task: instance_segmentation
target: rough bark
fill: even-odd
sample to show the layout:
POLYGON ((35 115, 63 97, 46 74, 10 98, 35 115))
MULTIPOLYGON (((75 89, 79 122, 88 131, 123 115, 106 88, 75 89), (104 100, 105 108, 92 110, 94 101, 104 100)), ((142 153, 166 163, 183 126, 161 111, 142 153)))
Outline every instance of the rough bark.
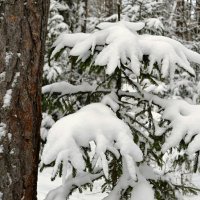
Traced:
POLYGON ((39 135, 41 119, 41 81, 43 62, 44 47, 49 4, 49 0, 0 0, 0 194, 3 200, 32 200, 37 199, 37 170, 39 150, 39 135), (8 96, 9 90, 11 94, 10 104, 5 101, 8 96))

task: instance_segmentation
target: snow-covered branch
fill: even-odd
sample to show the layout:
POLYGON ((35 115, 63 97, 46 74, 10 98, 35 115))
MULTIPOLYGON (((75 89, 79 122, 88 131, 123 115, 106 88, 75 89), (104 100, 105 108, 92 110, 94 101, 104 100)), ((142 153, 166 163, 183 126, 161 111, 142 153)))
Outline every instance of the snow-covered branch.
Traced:
POLYGON ((165 152, 172 147, 174 147, 178 145, 183 138, 186 144, 188 144, 187 152, 188 154, 192 154, 200 150, 200 146, 199 142, 200 138, 200 105, 192 105, 183 100, 163 99, 159 98, 158 96, 149 94, 150 93, 143 92, 144 98, 145 99, 149 101, 151 101, 155 104, 158 105, 164 109, 164 111, 162 115, 162 118, 170 121, 170 126, 172 129, 170 136, 166 137, 166 138, 165 142, 162 147, 162 151, 165 152))
MULTIPOLYGON (((95 85, 94 86, 87 83, 84 83, 80 85, 73 85, 65 81, 63 81, 61 82, 53 83, 42 87, 42 93, 45 94, 57 94, 61 96, 59 97, 62 97, 66 95, 89 93, 94 94, 92 93, 97 93, 108 94, 113 92, 117 92, 117 89, 108 89, 100 88, 95 85)), ((140 93, 134 92, 128 92, 120 90, 119 90, 117 94, 118 96, 125 97, 129 97, 133 98, 138 99, 142 98, 140 93)))
POLYGON ((68 180, 62 185, 50 191, 47 195, 45 199, 46 200, 66 200, 69 196, 72 190, 85 184, 90 183, 99 178, 102 176, 103 176, 103 172, 100 172, 96 174, 92 174, 85 172, 81 172, 83 173, 79 173, 74 179, 72 176, 68 178, 68 180))
MULTIPOLYGON (((67 116, 61 119, 54 124, 50 130, 47 138, 47 142, 44 148, 42 156, 42 163, 48 164, 56 160, 54 168, 53 177, 55 176, 59 167, 62 161, 63 169, 71 168, 71 164, 79 173, 85 169, 85 162, 83 158, 83 153, 79 147, 89 147, 89 142, 94 141, 96 145, 95 151, 97 156, 101 161, 105 177, 108 177, 108 162, 106 158, 105 154, 107 150, 111 152, 118 158, 120 153, 125 160, 127 164, 129 173, 132 178, 136 180, 136 173, 134 169, 135 162, 139 162, 143 160, 143 155, 139 147, 134 143, 132 134, 130 128, 112 112, 113 111, 102 103, 94 103, 84 107, 77 112, 73 114, 67 116)), ((68 172, 66 170, 62 172, 64 180, 68 172)))
POLYGON ((154 64, 156 63, 160 66, 160 70, 163 77, 170 75, 171 80, 174 76, 175 71, 179 66, 194 76, 195 73, 189 62, 200 63, 200 56, 199 54, 188 49, 179 42, 167 37, 146 35, 138 35, 136 32, 144 27, 144 22, 133 23, 124 21, 119 21, 121 22, 113 23, 105 22, 98 25, 99 30, 90 34, 61 34, 53 46, 54 48, 52 55, 52 57, 64 47, 71 47, 70 56, 76 56, 83 62, 96 52, 94 65, 106 66, 106 73, 110 75, 114 72, 117 67, 120 68, 121 64, 127 66, 135 75, 139 76, 142 68, 141 62, 144 55, 148 55, 149 59, 149 64, 147 68, 150 74, 154 68, 154 64))
MULTIPOLYGON (((162 118, 170 121, 171 125, 172 131, 170 136, 166 138, 165 144, 163 145, 162 150, 164 152, 170 148, 178 145, 181 140, 185 138, 185 142, 188 143, 190 142, 192 137, 195 136, 193 140, 188 146, 187 153, 191 154, 199 150, 200 150, 200 145, 198 145, 198 141, 200 137, 199 135, 197 135, 200 131, 199 121, 200 119, 199 115, 200 111, 200 106, 196 105, 192 105, 186 102, 181 100, 177 100, 163 99, 155 95, 148 93, 141 89, 140 85, 135 82, 132 82, 139 92, 134 92, 118 91, 118 95, 121 96, 131 97, 137 99, 143 99, 153 103, 163 108, 164 110, 162 118)), ((96 86, 92 86, 86 83, 81 85, 77 86, 72 85, 66 82, 59 82, 61 83, 56 83, 49 85, 43 87, 43 93, 53 93, 55 92, 64 95, 80 93, 93 93, 98 92, 106 94, 108 93, 115 92, 108 89, 103 89, 99 88, 99 89, 95 91, 96 86)))
POLYGON ((62 95, 67 94, 73 94, 81 92, 90 92, 95 91, 96 87, 97 86, 93 86, 87 83, 83 83, 83 84, 77 86, 76 84, 76 86, 69 83, 65 81, 61 81, 63 82, 58 82, 47 85, 42 87, 42 92, 43 94, 48 93, 58 93, 62 95))
MULTIPOLYGON (((53 45, 51 59, 58 57, 64 48, 70 48, 66 53, 73 57, 71 70, 70 77, 74 80, 71 76, 77 67, 81 67, 81 72, 85 70, 83 74, 76 73, 75 78, 79 77, 78 82, 87 80, 87 72, 100 72, 101 76, 96 80, 96 75, 89 80, 95 84, 84 83, 73 85, 64 81, 47 85, 42 88, 42 93, 49 98, 47 103, 51 102, 53 98, 58 98, 53 102, 51 111, 53 116, 60 117, 60 110, 57 106, 64 105, 67 109, 82 106, 81 94, 87 102, 102 98, 100 103, 93 103, 83 107, 78 111, 63 118, 54 123, 53 119, 46 115, 43 120, 42 135, 47 141, 42 154, 41 161, 45 165, 54 164, 52 177, 55 178, 58 172, 62 172, 63 185, 50 192, 45 200, 65 200, 74 189, 104 176, 106 182, 104 186, 111 183, 114 187, 104 200, 118 200, 122 198, 128 198, 132 200, 144 199, 153 200, 159 196, 159 190, 167 189, 168 193, 176 189, 172 182, 160 177, 160 181, 166 181, 168 185, 156 189, 158 180, 148 165, 153 165, 161 167, 163 160, 165 163, 165 152, 169 149, 178 145, 182 139, 188 144, 187 153, 191 154, 200 150, 198 142, 200 138, 200 106, 190 104, 181 100, 162 98, 155 94, 165 95, 168 88, 166 78, 170 78, 169 82, 172 87, 173 80, 177 80, 178 72, 185 70, 184 74, 196 76, 194 70, 191 66, 192 62, 200 64, 200 54, 187 48, 179 42, 167 37, 153 35, 140 35, 138 31, 144 28, 144 22, 133 23, 124 21, 114 23, 104 22, 98 25, 96 30, 90 33, 61 34, 53 45), (75 99, 77 94, 79 103, 71 105, 70 101, 75 99), (147 91, 152 91, 151 83, 155 84, 156 89, 152 94, 147 91), (104 81, 97 85, 101 80, 104 74, 104 81), (150 181, 156 191, 155 196, 150 181), (102 73, 101 66, 107 75, 102 73), (165 137, 158 137, 166 133, 165 137)), ((147 29, 157 28, 161 31, 164 29, 162 22, 157 17, 146 20, 147 29)), ((68 80, 63 77, 58 80, 68 80)), ((186 152, 180 151, 181 156, 186 152)))
POLYGON ((155 180, 154 174, 152 173, 152 169, 146 165, 141 165, 141 168, 136 167, 138 178, 137 182, 133 181, 130 177, 127 170, 126 162, 123 162, 123 173, 121 177, 119 179, 116 185, 113 190, 109 193, 109 195, 102 200, 120 200, 121 198, 121 194, 125 192, 128 187, 132 187, 133 188, 131 196, 131 199, 134 200, 143 199, 154 200, 154 192, 151 185, 150 184, 146 179, 150 178, 155 180), (146 174, 147 176, 143 175, 146 174))

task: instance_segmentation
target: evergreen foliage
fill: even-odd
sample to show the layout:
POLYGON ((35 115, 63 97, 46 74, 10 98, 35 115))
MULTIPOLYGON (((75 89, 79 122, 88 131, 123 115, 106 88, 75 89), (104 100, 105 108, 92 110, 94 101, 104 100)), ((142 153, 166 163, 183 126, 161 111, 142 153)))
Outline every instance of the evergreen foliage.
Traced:
MULTIPOLYGON (((183 99, 190 103, 195 104, 199 103, 199 91, 195 86, 198 79, 198 74, 192 77, 193 71, 186 69, 177 68, 173 78, 169 81, 169 75, 163 76, 162 66, 162 62, 155 62, 151 63, 150 55, 144 55, 139 59, 140 65, 140 71, 135 71, 125 62, 121 59, 116 68, 108 75, 106 69, 109 63, 94 62, 98 55, 109 43, 105 43, 94 47, 89 45, 90 54, 85 57, 80 54, 80 46, 74 54, 64 46, 51 57, 47 65, 44 75, 45 79, 44 84, 52 88, 43 87, 43 110, 52 116, 55 121, 66 115, 74 113, 82 107, 91 103, 100 101, 109 106, 115 111, 118 118, 124 121, 128 125, 132 132, 134 142, 139 146, 143 153, 144 160, 137 164, 138 169, 143 172, 150 172, 145 178, 151 185, 155 193, 155 199, 161 200, 168 199, 181 199, 184 194, 189 193, 195 194, 199 189, 192 185, 187 175, 196 171, 198 167, 198 153, 194 154, 190 157, 185 154, 188 144, 182 139, 180 145, 172 148, 165 152, 161 149, 166 140, 173 130, 170 119, 166 119, 162 117, 165 108, 155 102, 150 97, 145 98, 145 92, 151 93, 161 98, 166 98, 183 99), (65 80, 69 85, 65 85, 63 90, 58 91, 53 82, 65 80), (53 70, 55 75, 51 75, 49 70, 53 70), (152 65, 153 70, 149 71, 149 65, 152 65)), ((86 147, 81 147, 83 153, 86 166, 84 170, 86 174, 79 175, 74 167, 72 176, 68 178, 77 181, 81 176, 90 177, 89 180, 94 181, 102 176, 106 182, 102 186, 102 191, 111 191, 106 200, 112 199, 112 191, 120 188, 120 194, 119 199, 134 199, 136 185, 132 184, 128 184, 123 189, 117 186, 123 176, 123 160, 121 155, 118 159, 111 151, 106 151, 106 158, 110 161, 108 166, 109 172, 108 178, 99 169, 92 167, 91 146, 86 147)), ((143 20, 146 26, 138 33, 143 33, 161 35, 170 35, 177 34, 177 30, 170 31, 165 27, 169 27, 169 21, 166 20, 166 14, 162 11, 167 8, 164 3, 151 1, 137 1, 133 4, 129 1, 123 2, 122 19, 130 21, 136 21, 143 20)), ((82 184, 73 184, 66 197, 76 188, 92 187, 92 183, 87 181, 82 184)), ((113 15, 109 18, 100 19, 100 21, 117 21, 116 15, 113 15)), ((62 163, 58 171, 62 176, 62 163)), ((50 193, 46 200, 54 199, 50 193)), ((55 31, 51 32, 57 35, 52 40, 60 34, 55 31)), ((87 29, 92 30, 95 23, 87 29)), ((67 25, 63 25, 66 29, 71 30, 67 25)), ((51 55, 55 47, 48 53, 51 55)), ((74 44, 68 47, 73 48, 76 44, 74 44)), ((100 29, 107 29, 100 25, 100 29)), ((62 193, 60 186, 58 192, 62 193)), ((192 42, 189 47, 194 46, 192 42)), ((191 67, 196 67, 193 63, 191 67)), ((60 16, 56 19, 62 19, 60 16)), ((92 22, 93 18, 88 21, 92 22)))

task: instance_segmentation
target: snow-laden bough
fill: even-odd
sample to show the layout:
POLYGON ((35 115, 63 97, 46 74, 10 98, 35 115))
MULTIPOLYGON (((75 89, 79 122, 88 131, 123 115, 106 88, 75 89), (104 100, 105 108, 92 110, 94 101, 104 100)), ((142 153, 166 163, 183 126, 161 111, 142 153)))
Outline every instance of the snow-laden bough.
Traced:
POLYGON ((195 152, 200 150, 200 146, 199 142, 200 136, 200 106, 198 105, 192 105, 182 100, 170 100, 166 101, 165 109, 163 114, 163 118, 166 119, 170 120, 171 122, 170 126, 172 127, 172 131, 169 137, 166 138, 165 144, 163 144, 162 151, 164 152, 170 148, 175 146, 179 144, 182 139, 188 144, 187 153, 190 154, 195 153, 195 152))
POLYGON ((42 156, 42 163, 47 165, 56 160, 54 168, 53 178, 56 174, 59 167, 62 161, 63 167, 63 183, 65 182, 67 175, 68 177, 71 173, 70 167, 74 167, 79 173, 85 169, 85 162, 83 158, 83 153, 80 147, 88 147, 90 142, 94 141, 96 145, 94 160, 100 159, 105 177, 108 177, 108 162, 105 155, 106 151, 112 152, 118 159, 120 155, 125 160, 130 177, 137 180, 135 166, 135 162, 139 162, 143 160, 143 156, 142 152, 138 146, 134 143, 132 134, 130 129, 123 121, 118 118, 114 112, 108 107, 101 103, 93 103, 84 107, 75 113, 62 118, 55 123, 50 130, 47 138, 47 142, 44 148, 42 156))
MULTIPOLYGON (((157 96, 149 94, 146 92, 144 92, 144 98, 149 101, 152 101, 153 103, 158 105, 164 109, 163 113, 162 118, 170 121, 169 127, 172 129, 170 134, 165 138, 165 142, 162 146, 162 152, 164 153, 169 149, 173 147, 175 147, 181 142, 182 138, 188 146, 186 153, 190 155, 200 150, 200 146, 199 142, 200 136, 200 105, 194 105, 190 104, 183 100, 171 99, 162 99, 157 96)), ((156 133, 157 135, 161 135, 165 132, 161 131, 160 133, 156 133)))
POLYGON ((139 76, 142 69, 142 64, 143 56, 147 55, 149 59, 149 63, 147 67, 149 73, 151 73, 153 69, 156 69, 153 64, 159 63, 161 75, 164 77, 170 76, 171 80, 173 79, 176 69, 182 68, 194 76, 195 73, 189 62, 194 62, 200 64, 200 55, 197 53, 187 48, 179 42, 170 38, 162 36, 140 35, 136 32, 142 29, 146 25, 142 22, 135 23, 124 21, 114 23, 108 22, 101 23, 96 27, 99 29, 92 33, 86 34, 83 33, 69 34, 64 33, 60 35, 53 45, 52 59, 62 48, 67 47, 71 48, 70 55, 73 56, 78 57, 77 61, 81 61, 83 62, 92 55, 94 58, 94 64, 100 66, 106 66, 106 73, 109 75, 113 74, 116 68, 119 68, 123 65, 127 66, 136 76, 139 76))

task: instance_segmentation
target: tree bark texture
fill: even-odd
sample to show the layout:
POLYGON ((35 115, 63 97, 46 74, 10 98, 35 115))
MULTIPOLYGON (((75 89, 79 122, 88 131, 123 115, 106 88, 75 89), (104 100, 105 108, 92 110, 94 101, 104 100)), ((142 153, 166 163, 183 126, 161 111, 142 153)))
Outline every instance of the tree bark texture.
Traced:
POLYGON ((40 135, 39 137, 41 118, 41 85, 44 50, 49 4, 49 0, 0 0, 0 197, 4 200, 33 200, 37 199, 37 170, 39 154, 39 147, 40 135))

